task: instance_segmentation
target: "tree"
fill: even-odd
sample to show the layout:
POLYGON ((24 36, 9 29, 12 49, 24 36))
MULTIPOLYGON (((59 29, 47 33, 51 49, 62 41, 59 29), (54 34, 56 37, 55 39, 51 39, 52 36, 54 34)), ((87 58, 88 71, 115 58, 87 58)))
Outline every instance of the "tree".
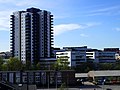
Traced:
POLYGON ((64 83, 63 82, 58 90, 69 90, 66 88, 66 84, 64 83))
POLYGON ((120 70, 120 61, 118 61, 113 65, 113 69, 116 70, 120 70))
POLYGON ((33 66, 32 66, 30 61, 27 60, 25 66, 25 70, 32 70, 33 68, 33 66))
POLYGON ((62 56, 58 58, 54 66, 55 69, 60 70, 66 70, 70 69, 69 64, 68 57, 64 56, 62 56))
POLYGON ((39 61, 36 66, 36 69, 38 70, 42 69, 39 67, 41 66, 39 61))
POLYGON ((2 57, 0 57, 0 70, 2 70, 2 66, 4 63, 4 61, 2 57))
POLYGON ((85 63, 81 63, 79 66, 75 67, 76 72, 81 72, 79 73, 83 72, 81 73, 86 73, 90 71, 90 70, 94 70, 95 68, 95 67, 94 63, 90 62, 83 62, 85 63))
POLYGON ((102 70, 113 70, 113 64, 111 63, 99 63, 99 69, 102 70))
POLYGON ((2 66, 5 67, 7 67, 7 70, 12 70, 10 71, 17 70, 22 70, 23 65, 21 61, 19 60, 17 59, 19 58, 12 57, 6 62, 7 63, 2 66), (5 66, 5 65, 6 65, 7 66, 5 66))

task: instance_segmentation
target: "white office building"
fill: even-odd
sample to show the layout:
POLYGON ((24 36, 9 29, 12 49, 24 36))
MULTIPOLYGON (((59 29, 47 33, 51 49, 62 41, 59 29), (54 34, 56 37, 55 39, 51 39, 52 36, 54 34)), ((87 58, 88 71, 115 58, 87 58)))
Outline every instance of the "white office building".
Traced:
POLYGON ((94 63, 112 63, 116 62, 116 52, 105 51, 94 49, 88 48, 85 46, 83 47, 65 47, 61 50, 59 52, 59 49, 56 53, 56 58, 63 57, 63 56, 68 57, 68 60, 70 64, 68 65, 71 67, 76 67, 83 63, 87 62, 94 63))
POLYGON ((64 51, 56 52, 56 58, 58 58, 62 56, 66 56, 65 57, 67 56, 68 57, 68 61, 70 64, 69 65, 70 67, 74 67, 79 66, 82 62, 86 62, 86 53, 87 47, 86 46, 84 47, 64 47, 63 50, 64 51))

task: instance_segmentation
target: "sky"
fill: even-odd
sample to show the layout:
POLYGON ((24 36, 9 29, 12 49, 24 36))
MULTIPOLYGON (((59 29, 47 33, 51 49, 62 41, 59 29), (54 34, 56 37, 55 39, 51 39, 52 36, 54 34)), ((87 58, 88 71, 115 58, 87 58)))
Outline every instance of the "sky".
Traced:
POLYGON ((120 0, 0 0, 0 51, 9 51, 10 49, 10 15, 15 11, 20 11, 25 10, 32 7, 38 8, 42 10, 46 10, 51 12, 54 16, 54 47, 63 48, 61 47, 71 46, 75 47, 75 46, 79 47, 83 46, 87 46, 91 48, 104 49, 102 48, 111 47, 117 48, 116 47, 120 48, 120 40, 119 42, 120 34, 120 0))

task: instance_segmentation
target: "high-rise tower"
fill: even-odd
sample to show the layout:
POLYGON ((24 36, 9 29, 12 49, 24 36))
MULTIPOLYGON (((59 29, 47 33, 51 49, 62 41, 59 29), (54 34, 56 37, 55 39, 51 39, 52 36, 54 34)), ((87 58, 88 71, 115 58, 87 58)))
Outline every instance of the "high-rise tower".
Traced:
POLYGON ((52 53, 53 37, 53 26, 52 28, 53 22, 53 15, 48 11, 42 10, 35 8, 29 8, 25 11, 21 11, 13 12, 13 15, 11 15, 11 52, 13 57, 17 57, 24 62, 28 61, 33 62, 37 62, 43 58, 48 58, 52 57, 52 53))

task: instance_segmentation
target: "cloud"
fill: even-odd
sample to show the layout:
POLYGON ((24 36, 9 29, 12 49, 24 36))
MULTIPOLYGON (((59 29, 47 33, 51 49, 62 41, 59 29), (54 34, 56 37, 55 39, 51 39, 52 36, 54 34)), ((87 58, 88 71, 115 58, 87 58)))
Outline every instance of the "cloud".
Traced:
POLYGON ((62 24, 58 25, 55 25, 54 28, 54 34, 57 35, 58 35, 67 31, 69 31, 79 29, 83 29, 83 26, 78 24, 62 24))
POLYGON ((81 33, 83 34, 80 34, 81 37, 88 37, 88 35, 81 33))
POLYGON ((39 1, 38 3, 38 0, 25 0, 27 1, 21 0, 15 0, 18 2, 13 3, 17 6, 29 6, 36 5, 34 6, 38 5, 39 1))
MULTIPOLYGON (((6 4, 9 3, 16 5, 21 6, 27 5, 31 3, 31 1, 32 1, 34 0, 0 0, 0 3, 6 4)), ((35 2, 33 2, 33 3, 34 3, 35 2)))
POLYGON ((71 23, 73 24, 65 24, 55 25, 54 28, 54 33, 56 35, 54 36, 59 35, 65 32, 74 30, 78 30, 79 29, 80 30, 91 27, 98 25, 98 23, 93 23, 81 24, 77 24, 71 23))
POLYGON ((14 6, 15 7, 20 8, 33 7, 40 7, 45 9, 50 8, 54 8, 58 7, 56 5, 59 3, 54 0, 51 0, 50 2, 47 0, 0 0, 0 4, 7 4, 5 5, 9 4, 10 6, 10 4, 14 6))
POLYGON ((8 10, 10 11, 4 10, 6 11, 0 11, 0 30, 5 30, 9 31, 10 21, 10 15, 12 11, 8 10))
POLYGON ((108 11, 115 10, 120 8, 120 6, 110 6, 112 7, 108 7, 95 10, 91 11, 92 12, 104 12, 108 11))
POLYGON ((107 7, 94 10, 93 10, 87 13, 89 14, 86 16, 91 16, 104 15, 119 15, 120 13, 120 6, 110 6, 112 7, 107 7))
POLYGON ((120 28, 115 28, 116 31, 120 31, 120 28))

